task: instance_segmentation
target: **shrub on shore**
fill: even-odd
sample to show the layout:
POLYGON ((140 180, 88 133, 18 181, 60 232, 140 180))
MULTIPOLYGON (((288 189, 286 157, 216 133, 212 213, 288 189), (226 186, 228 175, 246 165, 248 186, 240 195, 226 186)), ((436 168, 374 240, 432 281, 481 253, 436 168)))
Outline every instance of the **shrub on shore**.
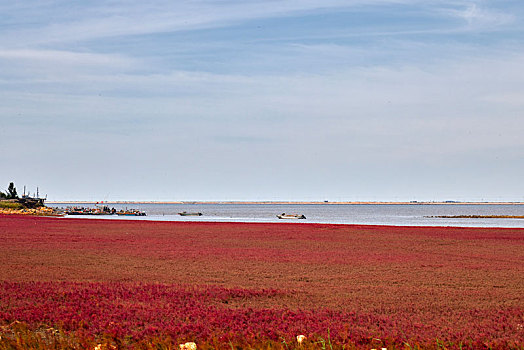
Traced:
POLYGON ((9 186, 6 193, 0 191, 0 199, 16 199, 18 198, 18 194, 13 182, 12 181, 9 185, 9 186))

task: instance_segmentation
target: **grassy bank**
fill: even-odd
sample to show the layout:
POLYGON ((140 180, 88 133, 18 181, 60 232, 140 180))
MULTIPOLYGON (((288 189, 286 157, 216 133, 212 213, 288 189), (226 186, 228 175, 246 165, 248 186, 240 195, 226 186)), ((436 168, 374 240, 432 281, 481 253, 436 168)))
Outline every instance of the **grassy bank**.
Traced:
POLYGON ((0 209, 7 209, 16 210, 20 210, 24 208, 21 204, 15 201, 9 200, 0 200, 0 209))
POLYGON ((0 214, 8 215, 12 214, 25 215, 50 216, 54 216, 58 214, 53 208, 45 207, 46 206, 28 207, 24 206, 23 204, 18 202, 18 200, 0 200, 0 214))

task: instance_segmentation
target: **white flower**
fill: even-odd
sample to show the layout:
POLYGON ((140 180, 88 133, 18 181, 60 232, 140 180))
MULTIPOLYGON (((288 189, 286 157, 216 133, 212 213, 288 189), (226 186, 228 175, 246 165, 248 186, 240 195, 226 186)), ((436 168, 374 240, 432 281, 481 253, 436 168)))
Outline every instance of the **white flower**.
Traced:
POLYGON ((296 338, 298 343, 301 344, 306 338, 306 336, 302 335, 298 335, 296 338))
POLYGON ((179 346, 180 350, 196 350, 197 348, 197 347, 196 343, 192 342, 187 342, 183 344, 180 344, 179 346))

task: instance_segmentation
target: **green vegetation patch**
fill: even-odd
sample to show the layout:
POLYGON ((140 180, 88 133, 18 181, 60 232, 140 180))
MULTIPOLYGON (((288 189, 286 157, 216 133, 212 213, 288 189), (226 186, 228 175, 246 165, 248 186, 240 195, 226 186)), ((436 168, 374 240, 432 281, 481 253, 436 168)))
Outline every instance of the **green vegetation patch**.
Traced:
POLYGON ((10 201, 4 201, 0 200, 0 208, 5 209, 23 209, 23 205, 19 203, 10 201))

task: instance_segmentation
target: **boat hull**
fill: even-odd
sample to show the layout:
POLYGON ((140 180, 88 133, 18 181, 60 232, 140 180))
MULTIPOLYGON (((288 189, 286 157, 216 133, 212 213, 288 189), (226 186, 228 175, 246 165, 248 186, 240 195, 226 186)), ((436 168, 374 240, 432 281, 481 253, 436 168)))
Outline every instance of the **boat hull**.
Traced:
POLYGON ((119 212, 115 213, 119 216, 146 216, 146 214, 142 212, 138 212, 136 213, 132 212, 128 213, 117 213, 119 212))
POLYGON ((283 219, 305 219, 307 218, 303 215, 293 214, 281 214, 276 216, 278 217, 276 218, 283 219))

